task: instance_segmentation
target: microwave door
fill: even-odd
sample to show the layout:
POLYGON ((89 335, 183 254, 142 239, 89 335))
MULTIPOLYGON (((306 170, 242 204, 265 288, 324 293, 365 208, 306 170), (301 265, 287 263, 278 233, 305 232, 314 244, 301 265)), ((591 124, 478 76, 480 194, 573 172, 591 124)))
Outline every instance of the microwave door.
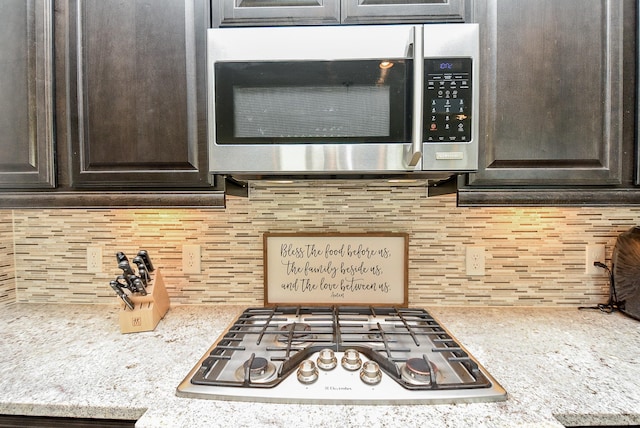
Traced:
POLYGON ((421 169, 422 101, 423 61, 413 59, 423 55, 422 25, 321 28, 236 28, 208 30, 208 67, 209 137, 210 147, 209 166, 214 173, 258 176, 317 173, 397 174, 421 169))

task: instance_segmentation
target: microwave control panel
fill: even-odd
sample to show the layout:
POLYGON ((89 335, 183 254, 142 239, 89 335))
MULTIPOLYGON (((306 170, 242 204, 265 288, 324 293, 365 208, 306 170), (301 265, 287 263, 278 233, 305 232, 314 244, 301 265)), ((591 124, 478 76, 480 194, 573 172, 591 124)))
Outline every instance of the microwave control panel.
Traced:
POLYGON ((430 143, 463 143, 471 141, 472 98, 472 58, 426 58, 425 63, 425 93, 423 126, 424 130, 423 141, 430 143))

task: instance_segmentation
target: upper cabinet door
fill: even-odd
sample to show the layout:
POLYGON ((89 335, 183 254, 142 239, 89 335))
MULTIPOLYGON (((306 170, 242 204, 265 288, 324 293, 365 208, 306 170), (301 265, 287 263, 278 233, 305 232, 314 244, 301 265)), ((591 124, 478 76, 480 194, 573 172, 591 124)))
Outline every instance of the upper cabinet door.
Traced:
POLYGON ((214 27, 223 26, 310 25, 373 23, 400 23, 423 22, 462 22, 466 20, 469 8, 466 4, 471 0, 213 0, 214 27))
POLYGON ((465 22, 468 18, 468 8, 466 4, 468 0, 342 0, 342 22, 347 23, 424 22, 465 22))
POLYGON ((623 1, 617 0, 483 0, 475 3, 476 18, 481 24, 481 133, 480 168, 477 174, 470 174, 468 185, 479 186, 618 185, 622 182, 623 131, 623 1))
POLYGON ((31 188, 49 188, 55 186, 53 122, 52 39, 52 0, 1 0, 0 6, 0 188, 26 189, 31 188))
POLYGON ((295 25, 309 25, 336 24, 340 22, 340 0, 213 0, 213 27, 228 26, 295 25))
POLYGON ((70 108, 68 133, 71 143, 72 187, 190 187, 207 186, 208 174, 206 144, 205 36, 209 23, 209 0, 70 0, 69 5, 69 77, 68 96, 70 108))

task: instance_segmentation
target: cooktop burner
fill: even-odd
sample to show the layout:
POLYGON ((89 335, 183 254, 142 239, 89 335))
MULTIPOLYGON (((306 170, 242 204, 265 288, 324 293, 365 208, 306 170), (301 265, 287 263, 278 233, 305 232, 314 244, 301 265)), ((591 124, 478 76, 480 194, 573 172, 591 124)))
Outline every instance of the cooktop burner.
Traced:
POLYGON ((247 308, 200 360, 176 390, 178 396, 229 400, 304 403, 369 404, 411 404, 497 401, 506 400, 506 392, 448 332, 426 310, 413 308, 379 307, 291 307, 247 308))

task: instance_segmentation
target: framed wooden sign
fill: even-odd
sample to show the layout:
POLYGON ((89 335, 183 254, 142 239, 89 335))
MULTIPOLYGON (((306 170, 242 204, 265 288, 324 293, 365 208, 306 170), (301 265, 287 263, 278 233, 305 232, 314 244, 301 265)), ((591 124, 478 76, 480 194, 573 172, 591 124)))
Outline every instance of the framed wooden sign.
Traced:
POLYGON ((408 235, 403 233, 327 234, 291 233, 264 233, 264 251, 265 305, 385 305, 408 306, 408 235))

